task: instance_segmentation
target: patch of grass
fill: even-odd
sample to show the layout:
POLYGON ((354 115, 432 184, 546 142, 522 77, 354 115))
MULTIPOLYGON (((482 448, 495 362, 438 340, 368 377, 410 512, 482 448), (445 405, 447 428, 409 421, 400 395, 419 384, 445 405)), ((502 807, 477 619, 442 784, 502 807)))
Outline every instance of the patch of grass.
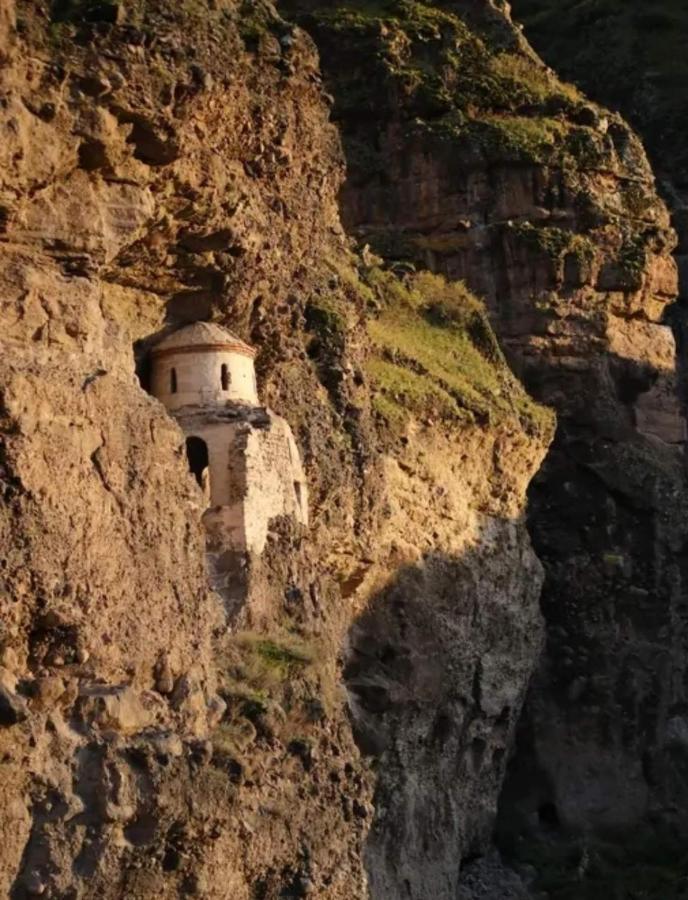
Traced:
POLYGON ((269 636, 248 632, 241 632, 234 636, 228 646, 223 667, 233 682, 241 685, 247 699, 259 702, 269 696, 272 691, 313 661, 313 651, 306 644, 290 636, 269 636))
POLYGON ((376 390, 375 409, 393 426, 400 426, 411 416, 427 419, 440 418, 446 421, 487 423, 508 416, 517 416, 530 428, 538 432, 551 426, 551 414, 532 401, 508 369, 479 300, 460 282, 448 282, 441 276, 426 273, 410 276, 403 282, 383 270, 373 268, 365 276, 380 299, 380 311, 368 321, 368 331, 375 349, 365 368, 376 390))
POLYGON ((244 636, 243 640, 253 645, 254 650, 268 668, 278 673, 282 678, 286 678, 295 671, 312 662, 312 654, 305 649, 303 645, 298 645, 291 641, 289 643, 281 642, 257 636, 253 637, 244 636))
POLYGON ((584 102, 584 97, 574 85, 563 82, 544 67, 523 55, 512 52, 497 53, 491 62, 492 68, 497 76, 512 87, 519 97, 521 103, 542 104, 554 97, 558 97, 573 107, 584 102))
POLYGON ((412 126, 413 130, 431 134, 456 144, 458 149, 465 154, 478 153, 484 162, 507 162, 554 163, 560 161, 567 129, 566 124, 560 120, 548 117, 532 117, 504 114, 485 113, 479 117, 467 119, 461 114, 452 113, 430 122, 415 121, 412 126))
POLYGON ((250 718, 242 718, 222 723, 212 732, 213 747, 216 754, 225 754, 231 757, 240 758, 247 748, 253 741, 256 735, 255 728, 251 725, 250 718))
POLYGON ((480 146, 489 158, 543 163, 553 160, 566 134, 566 127, 560 120, 541 116, 537 117, 485 115, 480 121, 473 122, 470 129, 471 138, 480 146))
POLYGON ((453 420, 470 418, 465 410, 461 409, 452 395, 425 375, 416 372, 401 363, 392 362, 382 356, 373 356, 366 368, 378 392, 374 398, 374 408, 394 426, 401 426, 406 422, 409 412, 424 418, 453 420))
POLYGON ((297 729, 306 729, 315 721, 314 710, 318 709, 320 718, 329 716, 337 700, 334 684, 334 668, 330 669, 330 656, 314 641, 306 641, 285 630, 268 634, 244 631, 227 637, 218 656, 218 669, 220 673, 220 692, 228 706, 223 724, 240 729, 232 740, 237 741, 237 735, 251 732, 245 721, 249 721, 261 733, 275 726, 283 736, 297 729))

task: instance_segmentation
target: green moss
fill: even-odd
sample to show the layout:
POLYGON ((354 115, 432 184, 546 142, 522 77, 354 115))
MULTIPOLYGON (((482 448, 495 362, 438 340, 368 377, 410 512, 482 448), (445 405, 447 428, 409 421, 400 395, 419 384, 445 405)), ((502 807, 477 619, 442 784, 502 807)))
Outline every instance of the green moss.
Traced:
POLYGON ((265 8, 256 5, 255 3, 244 0, 240 8, 238 21, 239 33, 247 49, 252 50, 256 48, 263 34, 268 31, 272 18, 268 13, 265 8))
POLYGON ((429 121, 418 119, 409 124, 410 131, 453 143, 459 153, 470 162, 472 156, 481 164, 499 162, 548 163, 553 164, 562 163, 567 125, 560 120, 548 117, 532 117, 503 114, 484 113, 480 118, 469 119, 460 112, 453 111, 445 116, 429 121))
POLYGON ((327 338, 339 338, 345 334, 347 327, 347 318, 346 311, 339 297, 333 296, 316 296, 310 300, 306 307, 305 313, 307 326, 309 330, 327 338))
POLYGON ((504 52, 496 55, 492 61, 492 68, 501 79, 520 95, 519 100, 523 103, 538 103, 543 104, 554 98, 560 99, 564 106, 570 105, 572 107, 584 102, 584 98, 575 86, 562 82, 543 66, 535 64, 533 60, 513 52, 504 52))
POLYGON ((635 182, 630 182, 625 185, 621 196, 623 204, 630 215, 641 220, 645 217, 649 210, 655 206, 655 199, 644 184, 635 182))
POLYGON ((481 147, 488 157, 502 159, 506 161, 513 160, 541 163, 552 161, 566 132, 566 127, 560 120, 544 117, 500 116, 485 115, 481 120, 471 123, 468 133, 472 141, 481 147))
POLYGON ((470 118, 481 119, 484 112, 517 113, 524 108, 554 108, 561 110, 573 109, 580 103, 580 97, 575 88, 562 84, 553 74, 527 54, 491 46, 457 14, 431 3, 412 0, 364 0, 316 4, 302 0, 283 0, 282 7, 298 17, 324 41, 343 47, 350 43, 358 51, 351 65, 333 67, 330 74, 337 101, 334 115, 357 118, 366 110, 375 110, 380 118, 394 114, 396 105, 387 102, 389 82, 396 82, 407 116, 431 121, 454 110, 464 110, 470 118))
POLYGON ((647 264, 647 237, 643 234, 633 234, 626 237, 619 253, 618 264, 629 289, 639 289, 642 284, 642 280, 647 264))
MULTIPOLYGON (((412 0, 348 0, 348 2, 325 4, 314 12, 318 20, 341 32, 350 30, 367 31, 381 25, 403 27, 410 35, 425 39, 436 39, 441 36, 443 27, 453 27, 457 20, 449 13, 429 4, 412 0)), ((283 4, 288 8, 309 9, 311 4, 302 7, 299 2, 283 4)))
POLYGON ((595 256, 595 246, 591 239, 583 235, 555 227, 535 225, 529 222, 524 222, 512 225, 512 233, 535 250, 555 261, 560 261, 564 256, 571 254, 576 257, 579 262, 589 264, 595 256))
POLYGON ((590 128, 577 127, 569 130, 566 135, 562 153, 564 157, 569 156, 574 166, 579 169, 599 169, 605 166, 613 167, 613 159, 614 153, 613 146, 606 143, 603 136, 598 132, 590 128))

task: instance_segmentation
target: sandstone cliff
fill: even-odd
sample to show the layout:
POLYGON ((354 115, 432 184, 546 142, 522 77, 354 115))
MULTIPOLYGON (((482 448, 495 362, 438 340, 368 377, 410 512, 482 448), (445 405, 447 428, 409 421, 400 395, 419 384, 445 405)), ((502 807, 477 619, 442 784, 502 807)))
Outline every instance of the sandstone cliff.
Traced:
POLYGON ((525 490, 551 439, 553 417, 530 400, 505 364, 480 304, 463 285, 425 274, 394 274, 369 252, 355 256, 340 223, 337 198, 345 165, 311 38, 263 2, 32 2, 2 5, 1 207, 2 325, 2 555, 0 707, 0 893, 17 898, 250 898, 455 897, 462 857, 488 844, 517 717, 543 640, 538 601, 542 575, 523 522, 525 490), (201 318, 225 323, 257 346, 262 398, 290 421, 303 455, 311 494, 311 528, 275 520, 264 555, 244 559, 227 605, 208 589, 200 521, 202 497, 184 462, 182 433, 146 391, 148 342, 163 330, 201 318))

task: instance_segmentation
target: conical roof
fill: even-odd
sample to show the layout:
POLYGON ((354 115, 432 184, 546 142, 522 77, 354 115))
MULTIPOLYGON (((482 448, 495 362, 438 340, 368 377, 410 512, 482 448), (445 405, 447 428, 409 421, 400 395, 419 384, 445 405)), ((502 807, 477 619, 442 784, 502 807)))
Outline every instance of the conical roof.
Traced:
POLYGON ((236 335, 227 329, 217 324, 209 322, 196 322, 171 333, 156 344, 153 349, 153 354, 168 353, 173 351, 212 350, 228 350, 254 357, 257 351, 236 335))

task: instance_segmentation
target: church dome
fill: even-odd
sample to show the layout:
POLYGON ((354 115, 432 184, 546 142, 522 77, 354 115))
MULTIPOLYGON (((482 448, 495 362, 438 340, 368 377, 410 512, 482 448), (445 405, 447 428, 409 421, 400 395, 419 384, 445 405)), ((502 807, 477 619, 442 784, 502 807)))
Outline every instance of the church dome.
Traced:
POLYGON ((153 356, 173 351, 182 351, 186 349, 198 351, 226 350, 255 358, 256 350, 226 328, 211 322, 196 322, 171 333, 165 337, 155 345, 152 351, 153 356))

